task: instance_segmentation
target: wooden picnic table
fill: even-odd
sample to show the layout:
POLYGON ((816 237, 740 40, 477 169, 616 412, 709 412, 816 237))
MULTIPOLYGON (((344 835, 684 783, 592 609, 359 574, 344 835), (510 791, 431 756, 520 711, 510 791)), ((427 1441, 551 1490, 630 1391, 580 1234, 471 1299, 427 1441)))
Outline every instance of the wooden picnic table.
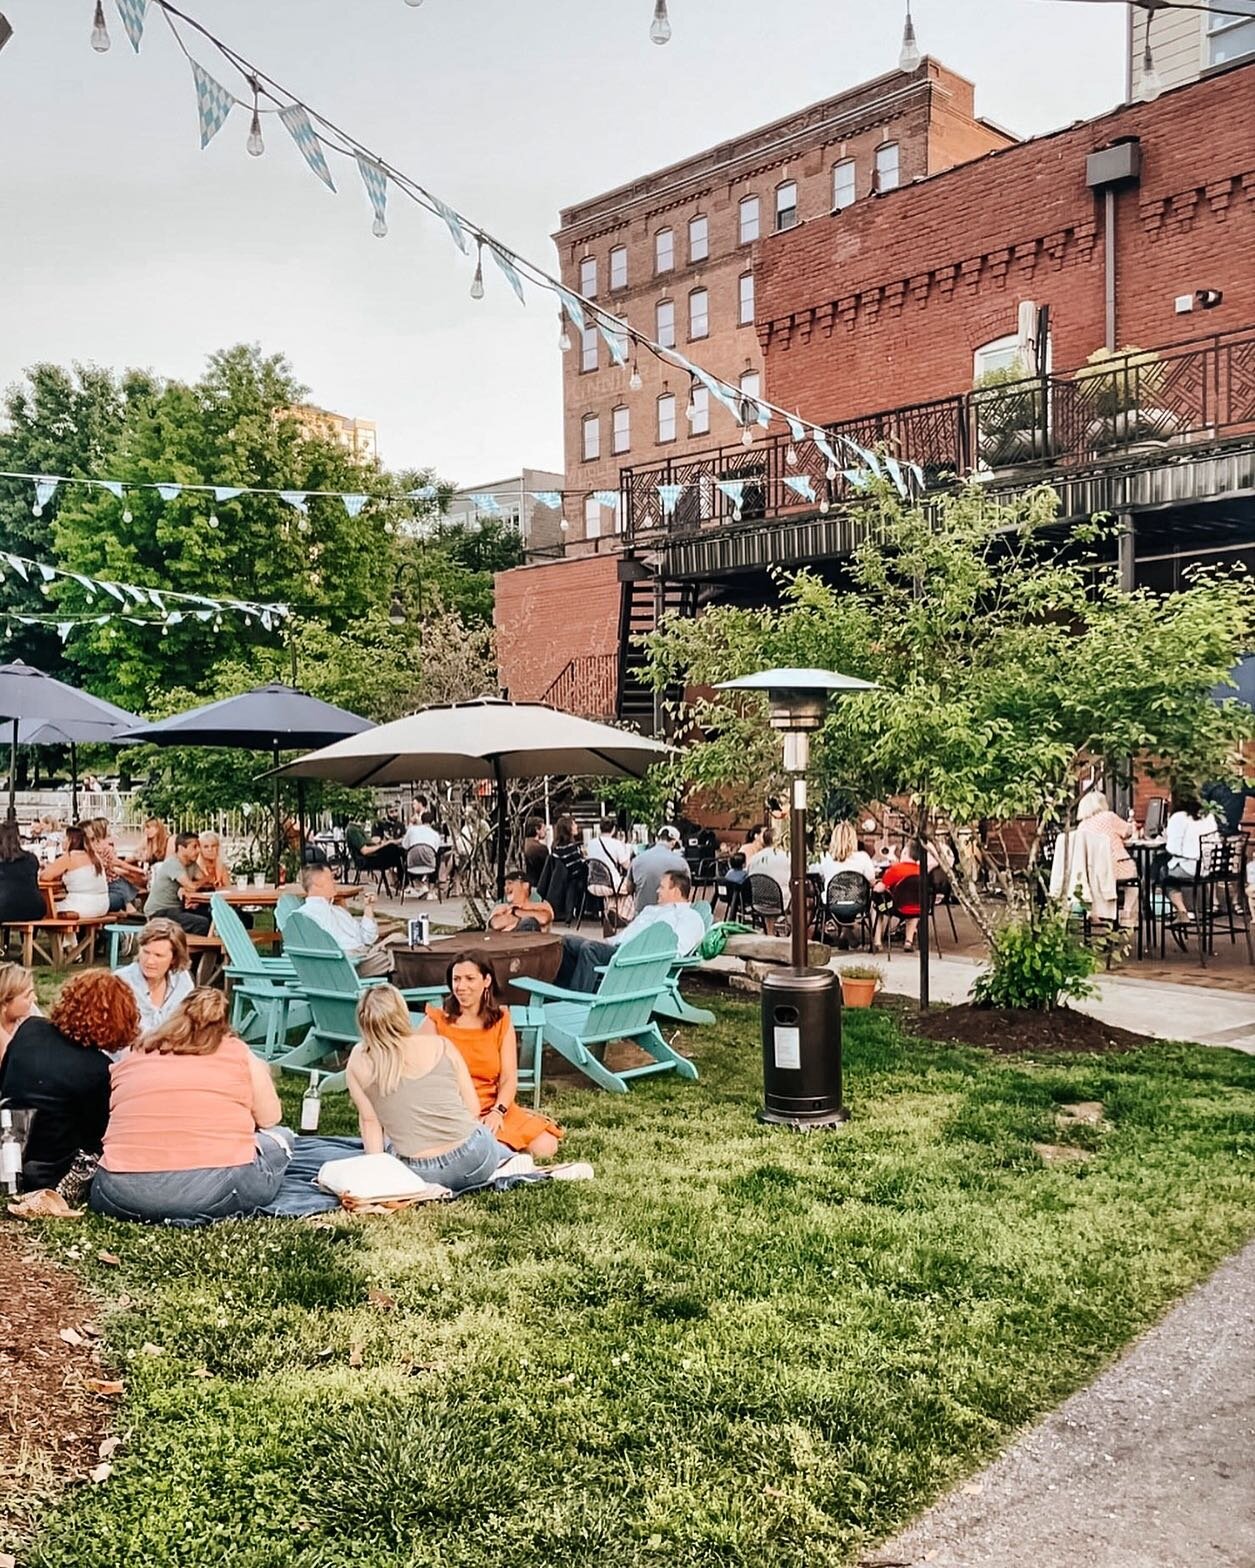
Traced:
MULTIPOLYGON (((234 907, 275 907, 281 894, 290 893, 302 896, 299 884, 250 886, 242 887, 234 884, 226 888, 201 890, 184 895, 184 902, 190 906, 208 904, 211 897, 216 894, 234 907)), ((356 895, 362 895, 367 891, 359 885, 337 885, 333 901, 342 902, 356 895)))

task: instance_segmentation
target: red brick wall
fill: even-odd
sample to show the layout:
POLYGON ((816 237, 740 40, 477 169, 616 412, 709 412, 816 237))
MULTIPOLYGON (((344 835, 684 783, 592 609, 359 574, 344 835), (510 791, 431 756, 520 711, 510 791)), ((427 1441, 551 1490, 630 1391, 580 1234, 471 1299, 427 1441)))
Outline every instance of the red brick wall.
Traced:
POLYGON ((538 701, 571 659, 586 654, 610 654, 618 652, 621 593, 615 556, 593 556, 527 566, 496 574, 494 620, 497 631, 499 682, 513 700, 538 701))
POLYGON ((1138 136, 1142 147, 1142 182, 1117 197, 1118 344, 1148 346, 1249 325, 1255 312, 1255 62, 1051 136, 1016 146, 763 242, 758 251, 758 332, 766 347, 766 385, 773 401, 833 420, 947 395, 971 386, 975 348, 1015 329, 1019 300, 1050 304, 1055 369, 1074 369, 1104 342, 1103 198, 1085 186, 1086 156, 1119 137, 1138 136), (1224 304, 1206 313, 1174 314, 1174 297, 1202 288, 1222 289, 1224 304))

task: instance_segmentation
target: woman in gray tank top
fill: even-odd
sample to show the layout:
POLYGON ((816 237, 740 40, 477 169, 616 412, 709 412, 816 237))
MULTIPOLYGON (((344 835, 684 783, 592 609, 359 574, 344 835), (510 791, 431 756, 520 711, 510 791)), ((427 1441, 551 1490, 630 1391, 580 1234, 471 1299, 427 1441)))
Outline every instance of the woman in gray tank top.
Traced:
POLYGON ((358 1114, 365 1153, 385 1153, 385 1145, 422 1178, 457 1192, 485 1184, 513 1153, 498 1142, 480 1120, 479 1100, 463 1059, 426 1018, 417 1027, 400 992, 390 985, 366 989, 357 1005, 357 1020, 362 1037, 349 1056, 346 1082, 358 1114))

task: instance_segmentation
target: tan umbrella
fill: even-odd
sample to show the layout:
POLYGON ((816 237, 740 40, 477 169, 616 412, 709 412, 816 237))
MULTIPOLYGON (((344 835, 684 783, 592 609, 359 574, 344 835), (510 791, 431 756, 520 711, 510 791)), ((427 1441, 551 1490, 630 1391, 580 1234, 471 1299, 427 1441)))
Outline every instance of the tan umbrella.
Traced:
POLYGON ((493 779, 497 787, 498 811, 497 867, 499 888, 503 885, 506 841, 506 780, 559 774, 639 778, 671 754, 671 747, 636 733, 564 714, 546 705, 484 698, 470 702, 430 707, 317 750, 276 770, 283 776, 329 779, 351 786, 407 783, 415 779, 493 779))

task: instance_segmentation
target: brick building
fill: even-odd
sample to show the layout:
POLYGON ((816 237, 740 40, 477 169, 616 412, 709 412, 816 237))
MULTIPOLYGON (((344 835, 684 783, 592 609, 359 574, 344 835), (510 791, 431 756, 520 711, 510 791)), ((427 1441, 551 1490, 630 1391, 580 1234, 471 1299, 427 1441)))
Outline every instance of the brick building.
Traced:
MULTIPOLYGON (((761 238, 754 244, 755 326, 767 396, 871 447, 881 445, 921 464, 932 481, 950 473, 981 474, 995 490, 1048 480, 1060 491, 1065 518, 1112 511, 1127 521, 1119 559, 1124 581, 1171 587, 1192 559, 1255 560, 1255 60, 1141 103, 993 153, 761 238), (1134 346, 1143 352, 1087 368, 1094 351, 1134 346), (1009 388, 973 386, 989 370, 1025 377, 1009 388)), ((631 633, 647 629, 664 606, 689 614, 715 599, 769 603, 774 592, 768 568, 806 563, 836 578, 859 533, 858 497, 808 442, 798 453, 776 426, 744 448, 726 413, 715 411, 711 439, 662 456, 626 454, 617 473, 623 532, 609 553, 499 577, 497 610, 502 681, 518 697, 542 696, 648 724, 653 705, 638 685, 631 633), (657 485, 680 482, 692 504, 666 519, 658 506, 657 485), (714 481, 736 476, 746 487, 739 518, 714 481), (562 575, 579 567, 579 590, 565 600, 562 575), (808 476, 815 499, 802 499, 787 480, 808 476)))
POLYGON ((1161 8, 1152 13, 1130 4, 1128 22, 1127 97, 1138 100, 1148 96, 1145 67, 1147 35, 1149 26, 1152 67, 1162 89, 1176 87, 1195 80, 1213 70, 1255 54, 1255 0, 1223 0, 1230 9, 1209 11, 1171 7, 1161 8))

